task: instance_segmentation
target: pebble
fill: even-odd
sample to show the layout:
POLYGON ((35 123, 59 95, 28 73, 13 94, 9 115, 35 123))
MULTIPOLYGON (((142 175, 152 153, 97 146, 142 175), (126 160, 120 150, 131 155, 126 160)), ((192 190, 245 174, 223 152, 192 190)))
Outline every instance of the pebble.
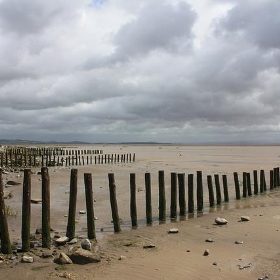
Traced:
POLYGON ((240 219, 242 221, 250 221, 250 217, 248 216, 241 216, 240 219))
POLYGON ((209 238, 204 241, 206 242, 208 242, 211 243, 215 241, 211 238, 209 238))
POLYGON ((216 219, 215 217, 215 223, 218 225, 224 225, 228 223, 228 221, 224 218, 217 217, 216 219))
POLYGON ((34 258, 32 256, 24 255, 23 255, 21 259, 21 262, 26 263, 33 263, 34 262, 34 258))
POLYGON ((203 256, 208 256, 210 252, 209 253, 209 249, 206 249, 203 254, 203 256))
POLYGON ((168 233, 175 234, 173 233, 178 233, 179 231, 180 230, 176 228, 172 228, 170 229, 169 229, 168 233))
POLYGON ((219 264, 217 262, 213 262, 213 265, 217 266, 219 264))
POLYGON ((241 241, 235 241, 235 244, 243 244, 245 242, 241 241))
POLYGON ((119 260, 127 259, 126 258, 126 256, 121 255, 118 259, 119 260))
POLYGON ((80 209, 79 214, 86 214, 86 211, 85 210, 81 210, 80 209))
POLYGON ((155 248, 155 245, 153 244, 147 244, 149 245, 144 245, 143 248, 146 249, 151 248, 155 248))

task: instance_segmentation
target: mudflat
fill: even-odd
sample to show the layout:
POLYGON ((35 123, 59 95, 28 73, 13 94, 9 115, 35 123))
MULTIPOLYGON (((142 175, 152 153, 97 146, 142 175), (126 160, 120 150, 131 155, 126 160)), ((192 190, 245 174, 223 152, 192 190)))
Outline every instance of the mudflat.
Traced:
MULTIPOLYGON (((37 258, 33 264, 22 263, 18 260, 0 264, 0 269, 3 279, 57 279, 61 277, 72 279, 244 279, 280 279, 278 263, 279 250, 277 246, 280 236, 280 206, 279 199, 280 193, 278 188, 236 201, 233 177, 233 172, 238 172, 241 187, 242 185, 242 173, 264 170, 268 187, 269 185, 269 171, 279 165, 280 146, 198 146, 176 145, 96 145, 91 148, 102 149, 105 154, 123 154, 136 153, 136 162, 63 167, 49 167, 51 185, 51 226, 56 233, 65 234, 67 223, 70 177, 71 168, 78 168, 78 189, 76 222, 76 236, 86 236, 87 228, 86 215, 78 213, 86 209, 85 198, 84 173, 92 173, 95 220, 97 243, 95 247, 101 254, 101 262, 97 264, 79 265, 74 264, 61 266, 53 263, 52 259, 37 258), (194 189, 196 190, 196 171, 203 171, 204 213, 189 215, 172 220, 168 218, 170 214, 170 196, 171 172, 186 173, 186 189, 187 187, 187 174, 194 174, 194 189), (219 206, 209 207, 208 193, 206 175, 227 175, 230 201, 219 206), (118 234, 113 234, 113 228, 108 185, 108 173, 114 173, 116 185, 117 199, 122 232, 118 234), (163 224, 158 222, 158 173, 162 169, 165 175, 167 221, 163 224), (131 229, 130 211, 130 173, 136 173, 138 229, 131 229), (153 226, 146 226, 145 191, 145 182, 144 177, 146 172, 151 173, 153 226), (215 217, 223 217, 229 222, 221 227, 215 224, 215 217), (240 222, 240 216, 250 216, 250 221, 240 222), (171 228, 178 228, 178 233, 172 234, 168 233, 171 228), (203 254, 208 249, 208 256, 203 254), (210 239, 215 242, 205 242, 210 239)), ((22 184, 7 187, 13 194, 12 198, 4 201, 17 215, 8 217, 9 231, 12 240, 20 242, 21 228, 22 187, 23 172, 4 174, 4 181, 13 180, 22 184)), ((41 227, 41 203, 31 203, 31 234, 41 227)), ((40 168, 33 168, 32 173, 32 200, 41 200, 41 176, 37 174, 40 168)), ((194 200, 196 205, 196 194, 194 200)))

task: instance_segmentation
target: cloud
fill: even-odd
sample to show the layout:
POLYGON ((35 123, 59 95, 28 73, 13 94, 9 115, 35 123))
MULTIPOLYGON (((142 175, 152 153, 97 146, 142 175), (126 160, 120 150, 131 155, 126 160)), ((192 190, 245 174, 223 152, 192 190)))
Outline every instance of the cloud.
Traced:
POLYGON ((201 0, 198 5, 186 0, 127 1, 123 0, 91 1, 32 1, 1 0, 0 5, 0 124, 1 138, 27 138, 47 140, 121 141, 201 142, 214 141, 277 141, 280 128, 279 100, 280 80, 279 74, 280 60, 279 36, 278 1, 223 1, 201 0))

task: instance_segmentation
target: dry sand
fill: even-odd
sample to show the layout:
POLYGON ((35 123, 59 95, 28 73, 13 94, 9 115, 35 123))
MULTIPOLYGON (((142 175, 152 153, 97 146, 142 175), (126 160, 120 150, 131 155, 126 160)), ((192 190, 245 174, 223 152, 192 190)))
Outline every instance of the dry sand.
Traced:
MULTIPOLYGON (((19 263, 10 268, 0 264, 1 279, 58 279, 63 276, 75 279, 235 279, 257 279, 268 275, 269 279, 280 279, 278 259, 279 253, 280 223, 279 190, 268 191, 264 194, 241 200, 235 201, 232 173, 265 169, 267 181, 269 184, 269 170, 279 165, 280 146, 247 147, 233 146, 159 146, 153 145, 147 146, 105 145, 93 148, 103 149, 105 153, 136 153, 136 163, 113 164, 79 167, 77 212, 85 208, 83 173, 87 172, 92 173, 95 203, 95 216, 99 217, 96 222, 97 240, 102 256, 101 263, 81 266, 71 265, 61 267, 46 260, 37 260, 32 264, 19 263), (196 218, 187 217, 177 221, 159 225, 157 221, 158 209, 157 177, 159 169, 165 171, 167 210, 170 206, 170 172, 185 173, 194 173, 198 170, 203 171, 205 194, 204 216, 196 218), (230 191, 230 202, 209 211, 206 175, 227 174, 230 191), (107 173, 114 173, 117 187, 117 196, 120 216, 123 221, 121 234, 114 234, 111 220, 107 173), (137 180, 137 205, 139 226, 137 230, 130 230, 129 201, 129 173, 135 173, 137 180), (153 212, 154 222, 152 227, 145 227, 145 207, 144 172, 150 172, 152 179, 153 212), (216 216, 224 217, 230 222, 225 226, 215 226, 214 221, 216 216), (249 215, 251 220, 247 222, 239 222, 241 215, 249 215), (179 229, 179 234, 167 234, 168 230, 174 227, 179 229), (151 243, 156 246, 152 249, 144 249, 143 246, 151 243), (203 256, 204 249, 209 249, 209 256, 203 256), (216 242, 210 243, 204 242, 208 238, 212 238, 216 242), (235 244, 235 241, 243 241, 243 244, 235 244), (249 268, 239 269, 249 264, 249 268)), ((58 232, 65 233, 67 221, 69 193, 70 169, 62 167, 49 168, 51 183, 51 226, 58 232)), ((9 230, 14 241, 20 238, 21 222, 21 204, 22 190, 20 186, 9 187, 15 197, 6 201, 12 209, 18 211, 18 217, 9 217, 9 230)), ((41 216, 41 204, 32 204, 31 233, 40 226, 41 216)), ((35 168, 32 177, 32 198, 40 198, 41 192, 40 176, 35 173, 40 170, 35 168)), ((86 235, 86 216, 77 214, 77 235, 86 235)), ((22 182, 22 174, 7 174, 4 178, 22 182)))

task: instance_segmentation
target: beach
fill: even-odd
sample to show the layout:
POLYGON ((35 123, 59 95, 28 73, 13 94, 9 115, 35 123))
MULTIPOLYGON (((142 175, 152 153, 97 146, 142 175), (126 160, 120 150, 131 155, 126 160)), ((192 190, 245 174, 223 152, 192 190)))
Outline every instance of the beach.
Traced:
MULTIPOLYGON (((86 236, 86 215, 79 214, 79 210, 85 210, 85 198, 84 173, 92 173, 96 236, 97 234, 97 245, 102 257, 100 263, 81 266, 76 264, 60 267, 49 260, 36 259, 33 264, 12 263, 13 269, 6 265, 0 267, 6 279, 30 279, 57 279, 68 275, 74 279, 233 279, 258 279, 266 276, 270 279, 280 279, 277 259, 279 254, 278 243, 280 231, 279 221, 280 215, 279 190, 276 189, 236 201, 235 194, 233 172, 238 172, 240 181, 242 181, 242 173, 264 170, 269 187, 269 171, 279 165, 280 146, 199 146, 177 145, 95 145, 91 148, 101 149, 106 153, 136 153, 136 162, 116 163, 67 167, 61 166, 49 168, 51 184, 51 228, 64 235, 66 230, 69 199, 70 172, 72 168, 78 168, 78 194, 77 198, 76 231, 77 236, 86 236), (170 172, 190 174, 196 175, 196 171, 203 171, 204 213, 189 215, 170 221, 170 172), (230 201, 212 208, 209 207, 208 193, 206 175, 227 175, 230 201), (108 185, 108 173, 113 173, 115 178, 119 215, 122 221, 121 226, 122 232, 114 235, 110 205, 108 185), (158 174, 159 170, 164 170, 165 178, 167 219, 165 224, 158 224, 158 174), (130 173, 136 175, 138 228, 131 230, 130 211, 130 173), (145 184, 144 177, 147 172, 151 174, 153 226, 146 226, 145 209, 145 184), (223 217, 229 221, 225 226, 217 226, 214 221, 216 217, 223 217), (240 222, 240 217, 244 215, 251 217, 249 222, 240 222), (178 228, 178 234, 168 234, 169 228, 178 228), (154 248, 142 248, 152 243, 154 248), (208 256, 203 255, 206 249, 210 250, 208 256), (211 237, 215 242, 204 242, 211 237), (235 244, 236 240, 244 243, 235 244)), ((4 201, 17 213, 17 217, 8 217, 9 230, 12 240, 20 242, 21 226, 22 189, 20 185, 7 188, 13 192, 13 197, 4 201)), ((37 174, 41 168, 33 168, 32 173, 32 199, 41 198, 41 176, 37 174)), ((31 233, 41 226, 41 204, 31 204, 31 233)), ((23 173, 6 173, 3 180, 14 180, 22 183, 23 173)), ((196 191, 196 180, 194 184, 196 191)))

